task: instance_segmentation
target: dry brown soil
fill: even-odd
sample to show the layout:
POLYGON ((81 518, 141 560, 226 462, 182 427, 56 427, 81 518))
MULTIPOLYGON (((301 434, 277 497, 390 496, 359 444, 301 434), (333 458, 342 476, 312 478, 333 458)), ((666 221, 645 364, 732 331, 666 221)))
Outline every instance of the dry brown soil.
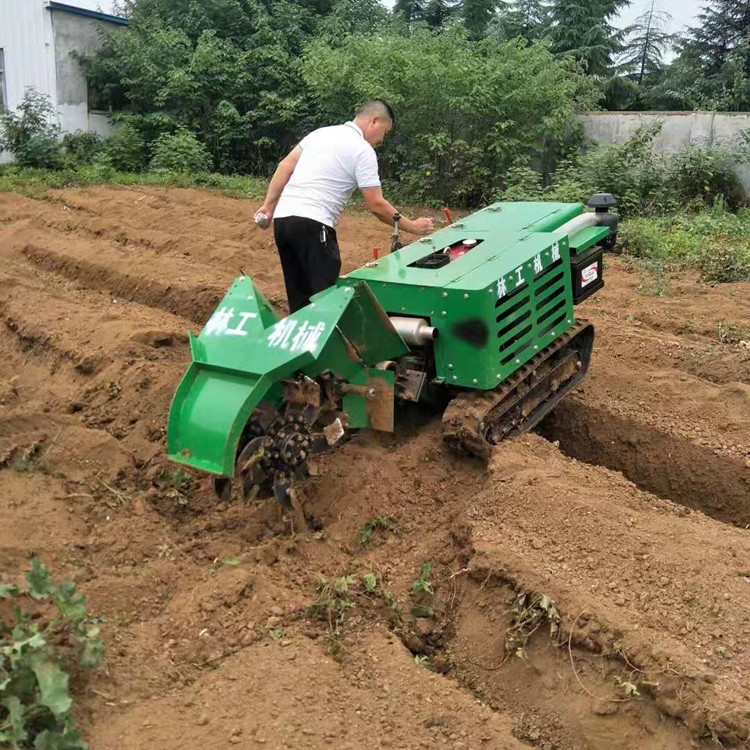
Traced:
MULTIPOLYGON (((305 488, 304 504, 317 529, 295 534, 272 501, 218 503, 203 479, 178 475, 165 459, 164 426, 172 394, 189 360, 187 331, 197 332, 242 267, 273 302, 283 306, 283 287, 271 237, 251 224, 254 203, 202 191, 102 187, 52 192, 43 200, 2 193, 0 204, 0 574, 20 580, 33 554, 40 554, 58 578, 72 578, 86 594, 91 612, 105 617, 106 662, 77 687, 77 715, 93 750, 261 748, 541 748, 545 750, 750 747, 750 316, 750 284, 709 287, 686 275, 672 277, 670 297, 644 295, 639 274, 619 259, 607 257, 607 288, 578 309, 598 329, 594 360, 587 381, 535 434, 497 448, 488 466, 454 455, 441 442, 439 416, 403 409, 395 436, 363 432, 323 460, 322 475, 305 488), (561 618, 557 634, 542 620, 520 657, 504 648, 518 595, 550 596, 561 618), (318 592, 318 579, 354 575, 341 623, 309 609, 336 600, 318 592), (429 559, 434 596, 412 588, 429 559), (361 527, 377 517, 391 520, 361 544, 361 527), (361 575, 376 575, 376 592, 365 593, 361 575)), ((365 215, 347 215, 339 228, 345 271, 370 259, 372 245, 388 246, 388 229, 365 215)))

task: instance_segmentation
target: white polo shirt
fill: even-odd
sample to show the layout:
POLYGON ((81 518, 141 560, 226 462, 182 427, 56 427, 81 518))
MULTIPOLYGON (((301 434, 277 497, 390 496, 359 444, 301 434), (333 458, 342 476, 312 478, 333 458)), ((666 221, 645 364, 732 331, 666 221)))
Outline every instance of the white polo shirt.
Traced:
POLYGON ((331 227, 336 224, 346 202, 356 188, 379 187, 380 183, 376 154, 373 148, 364 138, 361 130, 354 122, 316 129, 300 141, 302 152, 294 171, 283 191, 273 217, 280 218, 293 216, 309 218, 331 227))

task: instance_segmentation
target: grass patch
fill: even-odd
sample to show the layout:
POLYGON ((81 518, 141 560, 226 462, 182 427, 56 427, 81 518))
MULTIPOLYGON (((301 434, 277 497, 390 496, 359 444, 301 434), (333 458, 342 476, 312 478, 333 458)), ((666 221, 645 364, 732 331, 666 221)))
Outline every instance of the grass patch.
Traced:
POLYGON ((668 292, 664 282, 664 275, 672 271, 688 269, 698 271, 702 280, 710 284, 750 281, 750 209, 742 209, 737 213, 728 212, 719 202, 713 208, 693 214, 682 213, 667 217, 644 217, 631 219, 622 224, 619 235, 619 242, 625 255, 637 260, 640 270, 652 280, 642 285, 645 293, 662 295, 668 292))
POLYGON ((112 185, 135 186, 142 185, 164 187, 179 187, 183 188, 198 187, 210 188, 235 197, 262 200, 265 196, 267 181, 257 177, 238 175, 231 176, 212 173, 190 174, 177 174, 165 172, 152 172, 138 173, 120 172, 107 166, 97 165, 90 165, 67 169, 53 170, 22 168, 13 165, 0 167, 0 192, 10 192, 22 194, 33 198, 44 199, 48 190, 108 184, 112 185))

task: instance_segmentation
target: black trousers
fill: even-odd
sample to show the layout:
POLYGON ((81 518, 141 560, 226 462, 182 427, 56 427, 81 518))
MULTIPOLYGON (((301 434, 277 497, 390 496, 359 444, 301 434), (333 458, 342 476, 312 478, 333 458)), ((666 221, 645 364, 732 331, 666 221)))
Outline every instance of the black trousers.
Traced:
POLYGON ((341 259, 335 230, 309 218, 297 217, 285 217, 274 220, 274 235, 283 271, 290 314, 309 304, 311 296, 335 284, 339 276, 341 265, 341 259))

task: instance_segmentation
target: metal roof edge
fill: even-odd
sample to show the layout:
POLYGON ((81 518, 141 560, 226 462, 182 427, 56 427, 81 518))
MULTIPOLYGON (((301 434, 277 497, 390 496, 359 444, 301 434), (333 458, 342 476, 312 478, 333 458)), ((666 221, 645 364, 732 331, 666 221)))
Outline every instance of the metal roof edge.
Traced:
POLYGON ((120 25, 129 25, 129 19, 118 16, 107 14, 101 12, 62 3, 51 0, 48 4, 48 10, 53 11, 61 11, 79 15, 97 20, 108 22, 120 25))

